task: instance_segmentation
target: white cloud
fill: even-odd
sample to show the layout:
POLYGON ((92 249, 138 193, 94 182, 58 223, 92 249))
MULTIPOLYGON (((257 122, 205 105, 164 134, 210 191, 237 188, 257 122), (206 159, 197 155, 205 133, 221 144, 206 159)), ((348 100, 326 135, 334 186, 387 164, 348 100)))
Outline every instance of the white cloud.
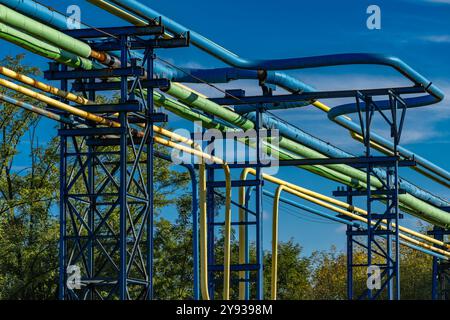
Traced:
POLYGON ((421 39, 429 42, 438 43, 450 43, 450 35, 429 35, 431 36, 427 36, 421 37, 421 39))
POLYGON ((347 229, 347 225, 341 225, 335 229, 335 232, 339 234, 343 234, 345 233, 347 229))
MULTIPOLYGON (((437 126, 440 122, 450 119, 450 81, 437 79, 433 82, 443 90, 446 97, 441 103, 434 105, 408 110, 402 138, 402 144, 419 143, 426 142, 433 138, 443 138, 449 133, 438 130, 437 126)), ((320 135, 321 138, 343 148, 350 149, 358 145, 350 138, 347 130, 328 120, 326 114, 312 107, 306 107, 301 109, 277 111, 278 115, 282 118, 313 134, 320 135)), ((375 88, 410 85, 410 82, 406 81, 400 77, 396 76, 389 77, 375 76, 364 74, 328 76, 320 75, 304 75, 298 76, 301 80, 312 84, 319 90, 336 90, 362 88, 375 88)), ((385 123, 380 118, 382 117, 376 117, 374 123, 375 132, 385 137, 389 137, 389 129, 385 123)), ((323 101, 331 107, 354 101, 346 99, 333 99, 323 101)), ((356 122, 357 116, 354 114, 349 116, 356 122)))
POLYGON ((450 0, 425 0, 428 2, 437 3, 446 4, 450 4, 450 0))

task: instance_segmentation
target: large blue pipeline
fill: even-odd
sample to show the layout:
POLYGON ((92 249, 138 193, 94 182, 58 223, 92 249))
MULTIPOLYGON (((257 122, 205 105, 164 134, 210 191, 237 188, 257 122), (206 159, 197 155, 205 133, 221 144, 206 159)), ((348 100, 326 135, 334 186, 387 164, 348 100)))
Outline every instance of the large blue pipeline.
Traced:
MULTIPOLYGON (((297 79, 283 73, 271 71, 265 72, 254 70, 247 70, 231 68, 203 69, 195 69, 179 70, 155 61, 155 71, 159 76, 182 82, 197 82, 199 78, 208 82, 226 82, 241 79, 260 79, 280 86, 291 91, 314 91, 314 89, 297 79)), ((264 116, 264 124, 268 127, 278 127, 281 134, 331 157, 347 157, 351 155, 300 130, 273 117, 264 116)), ((0 0, 0 2, 39 20, 52 25, 59 29, 65 29, 67 25, 67 18, 63 15, 31 0, 0 0)), ((431 194, 401 179, 401 187, 413 195, 438 207, 449 206, 450 203, 431 194)), ((356 132, 360 132, 359 125, 339 115, 338 112, 351 112, 351 105, 344 105, 333 109, 330 113, 330 117, 334 116, 334 120, 356 132)), ((414 157, 416 161, 445 177, 450 177, 448 172, 424 159, 403 148, 399 148, 404 155, 410 158, 414 157)), ((192 42, 202 49, 203 40, 196 44, 196 38, 205 39, 200 35, 194 33, 194 37, 191 37, 192 42)), ((425 83, 426 79, 422 77, 414 71, 411 75, 425 83)), ((172 24, 165 17, 164 22, 169 28, 173 28, 172 24)), ((216 49, 221 47, 212 42, 207 42, 216 49)), ((179 27, 173 32, 178 32, 182 28, 186 31, 185 27, 179 27)), ((252 119, 252 113, 246 116, 252 119)), ((88 26, 82 24, 81 27, 88 28, 88 26)), ((226 52, 225 57, 229 52, 222 48, 226 52)), ((372 138, 377 137, 373 134, 372 138)))
MULTIPOLYGON (((232 66, 242 69, 259 70, 258 79, 265 70, 275 70, 298 69, 357 64, 367 64, 380 65, 392 67, 414 83, 414 85, 422 87, 429 95, 405 99, 410 107, 417 107, 436 103, 442 100, 444 96, 443 92, 432 83, 398 58, 379 54, 368 54, 364 53, 329 55, 290 59, 266 60, 254 60, 242 58, 208 39, 139 2, 135 0, 112 0, 110 1, 146 20, 162 18, 167 29, 175 33, 183 33, 189 31, 192 44, 232 66)), ((293 78, 284 74, 267 72, 266 82, 278 85, 292 92, 312 91, 312 88, 293 78)), ((415 159, 418 164, 444 178, 450 181, 450 173, 427 160, 400 146, 398 150, 402 156, 415 159)), ((239 75, 239 72, 233 72, 227 69, 213 69, 211 79, 206 78, 208 71, 203 71, 203 79, 207 81, 222 78, 226 78, 231 74, 239 75)), ((361 132, 360 126, 341 116, 330 116, 332 120, 350 130, 357 132, 361 132)), ((358 108, 356 104, 350 104, 338 108, 335 112, 340 114, 356 112, 358 108)), ((393 148, 393 143, 375 134, 371 134, 372 140, 388 148, 393 148)), ((388 101, 377 102, 381 108, 386 108, 388 101)), ((179 79, 187 80, 184 72, 179 79)), ((178 77, 171 80, 178 81, 178 77)))

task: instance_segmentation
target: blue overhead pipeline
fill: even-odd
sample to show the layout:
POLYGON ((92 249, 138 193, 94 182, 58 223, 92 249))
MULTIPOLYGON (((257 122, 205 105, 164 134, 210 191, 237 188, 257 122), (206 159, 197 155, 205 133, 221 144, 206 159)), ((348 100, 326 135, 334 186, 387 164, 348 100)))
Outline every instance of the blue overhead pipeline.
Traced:
MULTIPOLYGON (((386 55, 378 54, 363 53, 328 55, 302 58, 275 60, 252 60, 242 58, 210 40, 178 23, 143 4, 135 0, 109 0, 113 3, 147 20, 161 17, 166 28, 172 32, 179 33, 190 32, 190 39, 192 44, 230 65, 238 68, 259 70, 260 73, 269 70, 316 68, 320 67, 359 64, 367 64, 388 66, 392 67, 414 83, 414 85, 422 87, 429 95, 405 99, 412 108, 436 103, 442 100, 444 96, 443 92, 427 79, 398 58, 386 55)), ((267 81, 285 88, 292 92, 313 91, 311 87, 285 74, 267 72, 267 81)), ((355 103, 341 106, 335 107, 329 118, 344 127, 355 132, 361 132, 361 126, 340 115, 356 112, 358 108, 355 103)), ((450 173, 427 160, 400 146, 398 150, 403 157, 414 158, 419 165, 450 181, 450 173)), ((371 139, 382 146, 392 149, 393 143, 376 134, 372 134, 371 139)), ((214 78, 219 78, 219 72, 230 72, 226 69, 214 69, 210 71, 203 70, 203 75, 206 79, 206 73, 212 72, 214 78)), ((377 102, 381 108, 385 108, 389 101, 377 102)), ((175 77, 171 80, 179 81, 175 77)))
MULTIPOLYGON (((328 157, 335 158, 343 158, 354 157, 355 155, 342 150, 331 144, 317 138, 286 122, 266 114, 262 114, 262 123, 267 128, 274 128, 278 129, 280 134, 301 144, 319 152, 328 157)), ((450 202, 440 198, 414 185, 403 178, 399 177, 399 182, 400 188, 420 199, 438 207, 446 207, 450 206, 450 202)), ((384 170, 377 168, 372 169, 377 173, 377 177, 386 178, 386 173, 384 170)), ((256 116, 254 112, 245 116, 252 121, 256 121, 256 116)))
MULTIPOLYGON (((259 79, 279 86, 292 92, 307 92, 314 91, 314 88, 286 74, 272 71, 265 72, 256 70, 247 70, 231 68, 201 69, 186 69, 180 70, 163 64, 155 60, 155 72, 158 76, 181 82, 197 82, 201 79, 206 82, 221 83, 242 79, 259 79)), ((60 29, 65 29, 67 25, 67 18, 63 15, 31 0, 0 0, 1 3, 60 29)), ((196 33, 191 31, 191 43, 208 52, 208 48, 213 48, 213 52, 225 62, 231 63, 237 56, 211 41, 196 33)), ((361 132, 360 126, 352 121, 342 116, 344 114, 354 112, 355 104, 337 106, 328 113, 330 118, 346 128, 355 132, 361 132)), ((400 146, 399 153, 406 158, 414 158, 419 165, 450 181, 450 173, 427 160, 400 146)), ((339 63, 343 63, 344 55, 339 55, 339 59, 326 56, 311 58, 304 58, 306 66, 322 66, 339 63)), ((389 58, 390 62, 395 60, 400 70, 407 70, 403 73, 428 85, 430 82, 396 58, 389 58)), ((135 5, 146 8, 141 11, 153 18, 161 16, 159 13, 135 1, 112 1, 122 6, 122 2, 129 2, 125 7, 130 10, 130 5, 135 5)), ((283 124, 272 118, 264 117, 268 120, 283 129, 282 134, 302 143, 306 143, 304 139, 300 141, 296 137, 296 132, 291 130, 292 128, 284 128, 283 124)), ((188 29, 163 16, 165 26, 174 32, 184 32, 188 29)), ((358 60, 358 64, 374 59, 381 63, 384 59, 379 55, 366 55, 364 60, 362 55, 353 55, 353 61, 358 60)), ((392 143, 378 135, 372 134, 371 139, 384 146, 392 147, 392 143)), ((421 104, 431 103, 430 96, 415 98, 419 99, 421 104)), ((428 200, 437 205, 443 201, 426 196, 428 200)), ((332 145, 327 144, 329 147, 326 154, 331 154, 332 145)), ((437 97, 443 97, 442 93, 438 90, 437 97)), ((293 107, 291 103, 284 105, 293 107)), ((80 27, 87 28, 83 23, 80 27)), ((429 89, 435 87, 431 84, 429 89)), ((304 134, 305 138, 311 136, 304 134)), ((280 104, 279 108, 284 106, 280 104)))

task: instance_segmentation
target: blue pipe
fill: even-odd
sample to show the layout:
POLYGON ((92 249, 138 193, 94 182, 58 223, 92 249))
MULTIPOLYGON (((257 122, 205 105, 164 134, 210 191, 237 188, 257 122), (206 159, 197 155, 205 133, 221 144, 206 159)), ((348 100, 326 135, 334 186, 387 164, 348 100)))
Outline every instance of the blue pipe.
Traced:
MULTIPOLYGON (((347 220, 315 209, 310 207, 293 201, 282 197, 280 197, 280 201, 302 210, 306 211, 311 213, 325 218, 336 222, 345 224, 347 225, 351 225, 358 228, 364 228, 364 224, 360 222, 347 220)), ((442 259, 447 260, 449 259, 445 256, 439 254, 427 249, 409 243, 402 240, 400 240, 400 243, 411 248, 434 257, 442 259)), ((264 190, 264 195, 274 198, 274 194, 268 191, 264 190)))
MULTIPOLYGON (((187 82, 199 82, 196 78, 213 83, 221 83, 239 79, 259 79, 279 86, 291 92, 308 92, 315 91, 314 88, 284 73, 270 71, 264 72, 253 70, 241 70, 233 68, 221 68, 205 70, 201 69, 187 69, 182 71, 163 65, 157 60, 155 66, 155 73, 162 77, 166 77, 174 81, 187 82)), ((415 78, 428 86, 429 82, 423 77, 398 59, 379 55, 356 54, 352 55, 340 55, 304 58, 304 67, 316 67, 334 65, 347 64, 346 59, 355 63, 382 63, 387 61, 394 65, 403 74, 415 78)), ((31 0, 0 0, 0 2, 14 9, 60 29, 67 29, 67 17, 31 0)), ((211 41, 196 33, 191 31, 191 42, 199 48, 208 52, 208 48, 213 48, 216 55, 225 62, 234 65, 232 62, 237 56, 211 41)), ((401 155, 406 158, 414 158, 418 164, 443 178, 450 180, 450 173, 429 161, 400 146, 398 148, 401 155)), ((335 107, 336 111, 330 111, 331 119, 347 129, 357 132, 361 132, 360 126, 348 119, 338 115, 355 111, 356 104, 335 107)), ((433 99, 429 96, 406 100, 416 106, 432 103, 433 99)), ((393 148, 393 143, 376 134, 371 134, 372 140, 388 148, 393 148)), ((175 32, 188 29, 163 16, 165 25, 171 27, 175 32)), ((128 5, 136 5, 144 8, 143 13, 153 15, 154 18, 162 15, 135 1, 129 1, 128 5)), ((276 109, 302 106, 304 104, 279 104, 276 109)), ((443 94, 439 91, 437 96, 442 98, 443 94)), ((87 25, 82 24, 81 28, 88 28, 87 25)), ((121 6, 121 1, 114 1, 121 6)), ((431 85, 429 90, 435 87, 431 85)))
MULTIPOLYGON (((354 54, 332 55, 305 58, 270 60, 249 60, 243 59, 195 32, 191 31, 191 40, 193 44, 225 62, 238 68, 254 70, 243 70, 231 68, 224 68, 207 70, 197 69, 190 69, 189 74, 208 82, 226 82, 239 79, 256 79, 262 77, 256 70, 276 70, 306 68, 355 64, 376 64, 390 66, 397 70, 416 84, 425 87, 430 96, 405 99, 409 107, 417 107, 438 102, 443 99, 443 93, 428 80, 397 58, 387 56, 370 54, 354 54)), ((67 17, 51 10, 31 0, 0 0, 1 3, 60 29, 67 29, 67 17)), ((276 72, 266 72, 265 82, 276 84, 290 91, 313 91, 313 88, 288 75, 276 72)), ((355 104, 346 104, 332 109, 329 113, 330 119, 356 132, 361 132, 360 126, 340 116, 358 111, 355 104)), ((155 65, 156 73, 181 82, 195 82, 193 77, 174 69, 170 69, 157 62, 155 65)), ((441 168, 403 148, 398 149, 406 157, 415 157, 416 161, 449 180, 450 174, 441 168)), ((140 15, 125 4, 133 5, 147 15, 156 18, 163 15, 133 0, 112 1, 140 15)), ((198 300, 198 258, 197 254, 198 240, 195 231, 193 235, 194 249, 194 295, 198 300)), ((195 190, 197 185, 193 182, 193 228, 197 231, 198 225, 197 217, 198 207, 198 202, 195 190)), ((163 17, 165 25, 172 31, 180 33, 188 30, 184 27, 166 17, 163 17)), ((378 136, 372 136, 375 141, 389 146, 389 142, 378 136)), ((190 166, 186 165, 193 181, 195 181, 195 170, 190 166)), ((387 101, 377 102, 382 109, 387 108, 387 101)), ((337 154, 345 152, 334 150, 327 144, 329 152, 337 154)), ((366 104, 362 103, 360 107, 364 110, 366 104)), ((283 107, 293 107, 287 104, 283 107)), ((89 28, 85 24, 82 28, 89 28)), ((430 252, 433 255, 443 257, 430 252)), ((305 205, 302 209, 307 210, 305 205)))
POLYGON ((436 102, 442 99, 444 95, 441 90, 420 74, 402 61, 395 57, 380 54, 364 53, 339 54, 297 58, 265 60, 245 59, 229 51, 194 31, 190 30, 182 25, 152 9, 137 0, 109 0, 112 2, 141 17, 147 20, 161 18, 164 22, 164 26, 170 31, 174 33, 184 33, 189 31, 192 44, 230 65, 240 69, 261 70, 285 70, 313 68, 344 65, 361 64, 368 64, 389 66, 395 69, 415 84, 424 87, 436 102))
MULTIPOLYGON (((354 155, 338 148, 309 134, 298 128, 282 120, 263 113, 262 117, 263 125, 267 128, 277 128, 281 135, 291 139, 301 144, 317 151, 328 157, 335 158, 343 158, 354 157, 354 155)), ((440 198, 414 185, 403 178, 399 178, 400 188, 404 189, 407 192, 422 200, 438 207, 445 207, 450 206, 450 202, 440 198)), ((379 168, 374 168, 374 170, 380 178, 386 178, 386 172, 379 168)), ((245 116, 250 120, 255 121, 256 117, 254 112, 245 116)))
MULTIPOLYGON (((198 82, 198 78, 210 82, 226 82, 239 79, 260 79, 280 86, 288 90, 297 92, 302 91, 315 91, 312 87, 286 74, 272 71, 264 72, 253 70, 245 70, 232 68, 202 69, 188 69, 183 71, 163 65, 158 60, 155 64, 155 71, 158 75, 183 82, 198 82)), ((294 127, 283 123, 270 117, 264 116, 265 124, 271 127, 278 127, 283 135, 312 148, 326 155, 333 157, 345 157, 352 156, 340 150, 305 133, 298 130, 294 127)), ((67 18, 63 15, 39 4, 31 0, 0 0, 0 3, 6 4, 12 8, 20 11, 41 21, 52 25, 60 29, 65 29, 67 18)), ((350 104, 337 107, 330 111, 329 115, 332 119, 345 127, 360 133, 360 128, 357 124, 339 115, 354 112, 355 104, 350 104)), ((402 180, 404 189, 421 199, 440 207, 449 205, 449 203, 420 189, 406 181, 402 180)), ((403 156, 410 158, 414 157, 418 163, 443 177, 450 179, 450 174, 446 171, 423 158, 414 154, 400 146, 399 150, 403 156)), ((388 141, 376 135, 371 135, 374 140, 384 145, 393 145, 388 141)), ((418 99, 425 103, 431 103, 430 96, 408 99, 415 106, 414 101, 418 99)), ((427 81, 412 69, 413 76, 426 82, 427 81)), ((308 65, 324 66, 328 64, 319 65, 317 61, 310 61, 308 65)), ((292 107, 292 104, 280 104, 277 108, 292 107)), ((329 63, 343 63, 343 61, 329 61, 329 63)), ((359 64, 370 59, 360 60, 359 64)), ((88 28, 88 26, 82 24, 81 27, 88 28)), ((312 60, 314 58, 305 58, 312 60)))
POLYGON ((61 30, 67 29, 67 18, 63 15, 44 6, 31 0, 0 0, 0 3, 5 5, 12 9, 20 12, 36 19, 43 23, 49 24, 54 26, 61 30))
MULTIPOLYGON (((328 55, 302 58, 275 60, 251 60, 242 58, 204 37, 196 32, 189 29, 141 3, 135 0, 110 0, 114 3, 145 19, 162 18, 167 29, 175 33, 181 33, 189 31, 192 44, 232 66, 243 69, 266 70, 298 69, 357 64, 370 64, 390 66, 412 81, 415 85, 423 87, 429 95, 424 97, 411 98, 407 100, 411 107, 416 107, 436 103, 442 100, 444 96, 443 92, 423 76, 399 59, 391 56, 378 54, 363 53, 328 55)), ((285 74, 268 72, 265 80, 270 83, 277 84, 292 91, 313 91, 311 87, 307 86, 285 74)), ((414 157, 418 164, 443 177, 450 180, 450 173, 427 160, 415 154, 404 148, 399 147, 399 152, 405 157, 410 158, 414 157)), ((343 126, 356 132, 360 132, 360 126, 347 119, 337 116, 330 116, 332 120, 343 126)), ((384 146, 392 149, 393 143, 377 135, 373 134, 371 138, 376 142, 384 146)), ((335 112, 343 114, 357 111, 356 104, 339 107, 335 112)), ((227 69, 215 69, 214 77, 219 78, 218 73, 227 69)), ((387 106, 386 101, 380 105, 387 106)), ((204 70, 203 77, 208 73, 204 70)))

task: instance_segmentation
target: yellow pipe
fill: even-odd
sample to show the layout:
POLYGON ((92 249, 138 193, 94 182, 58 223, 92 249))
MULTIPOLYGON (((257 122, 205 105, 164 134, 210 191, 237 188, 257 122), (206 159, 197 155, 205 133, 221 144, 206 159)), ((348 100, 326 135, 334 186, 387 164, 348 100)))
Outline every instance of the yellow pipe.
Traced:
POLYGON ((277 271, 278 263, 278 232, 279 210, 279 200, 281 196, 282 191, 286 188, 284 185, 280 185, 277 189, 274 197, 273 210, 272 233, 272 260, 271 283, 271 300, 277 300, 277 291, 278 269, 277 271))
POLYGON ((79 109, 59 101, 46 96, 24 87, 16 84, 4 79, 0 79, 0 85, 23 94, 32 98, 39 100, 59 109, 63 110, 85 119, 104 125, 112 127, 120 127, 120 123, 112 121, 99 116, 79 109))
POLYGON ((134 25, 139 26, 145 26, 149 23, 131 14, 126 11, 119 8, 105 1, 101 0, 86 0, 89 2, 94 4, 98 6, 106 11, 116 15, 120 17, 134 25))
MULTIPOLYGON (((285 190, 292 194, 336 212, 350 217, 353 219, 358 220, 367 224, 368 220, 365 218, 327 203, 290 187, 288 182, 263 174, 263 178, 279 185, 275 193, 273 207, 272 232, 272 260, 271 283, 271 300, 277 300, 278 248, 278 232, 279 210, 279 203, 282 191, 285 190)), ((450 258, 450 253, 444 250, 440 249, 407 236, 400 233, 399 236, 403 239, 411 243, 444 255, 450 258)), ((239 236, 240 250, 240 263, 245 263, 245 249, 246 245, 245 238, 245 228, 241 228, 239 236)), ((239 204, 243 207, 245 204, 245 187, 241 187, 239 193, 239 204)), ((241 179, 245 181, 249 173, 254 174, 254 169, 249 168, 243 170, 241 174, 241 179)), ((239 295, 240 299, 244 299, 245 295, 245 286, 239 287, 239 295)), ((417 236, 422 236, 424 235, 400 226, 399 230, 401 229, 417 236)), ((245 210, 240 207, 240 221, 244 221, 244 216, 245 210)), ((433 241, 437 244, 444 245, 445 243, 438 241, 433 241)), ((381 225, 380 228, 386 230, 387 226, 381 225)), ((424 236, 428 240, 435 240, 435 239, 424 236)), ((299 187, 300 190, 310 191, 309 190, 299 187)), ((317 193, 311 191, 311 194, 316 195, 317 193)), ((370 224, 375 225, 375 221, 370 224)))
MULTIPOLYGON (((241 224, 246 221, 245 220, 246 213, 244 209, 246 204, 245 197, 246 189, 244 186, 239 188, 239 205, 240 203, 239 212, 239 222, 241 223, 239 226, 239 264, 245 264, 246 256, 246 250, 247 245, 246 240, 246 230, 245 225, 241 224)), ((245 300, 245 283, 240 281, 239 286, 239 300, 245 300)), ((241 174, 240 179, 242 181, 246 180, 248 175, 249 171, 244 169, 241 174)), ((239 278, 244 280, 245 276, 245 271, 239 271, 239 278)))
MULTIPOLYGON (((278 231, 279 209, 279 203, 282 191, 285 190, 294 195, 336 212, 350 217, 353 219, 358 220, 367 224, 368 220, 367 219, 342 209, 336 207, 297 191, 284 185, 279 185, 274 196, 273 209, 272 234, 272 264, 271 287, 271 300, 277 300, 277 288, 278 244, 278 231)), ((403 239, 411 243, 434 251, 444 255, 450 258, 450 252, 440 249, 407 236, 400 233, 399 236, 403 239)), ((387 230, 386 226, 380 224, 380 229, 387 230)), ((371 222, 371 225, 375 225, 375 222, 371 222)))
MULTIPOLYGON (((323 201, 334 204, 347 210, 351 212, 356 212, 367 216, 367 211, 357 207, 355 207, 346 203, 310 190, 301 187, 283 180, 274 177, 266 174, 262 174, 263 178, 273 183, 280 185, 284 185, 292 189, 310 196, 323 201)), ((399 230, 437 245, 445 247, 450 249, 450 245, 423 234, 401 226, 399 226, 399 230)), ((245 176, 249 173, 256 175, 256 169, 248 168, 243 170, 246 172, 240 176, 245 176)), ((393 222, 392 227, 397 227, 393 222)), ((383 223, 386 223, 386 220, 383 220, 383 223)))
MULTIPOLYGON (((285 190, 290 193, 311 202, 336 212, 350 217, 353 219, 358 220, 367 224, 368 220, 365 218, 355 214, 332 205, 321 200, 315 199, 315 198, 303 193, 290 188, 286 186, 285 190)), ((422 247, 439 253, 448 257, 450 257, 450 252, 440 249, 428 244, 419 241, 415 239, 400 233, 399 237, 409 242, 422 247)), ((380 225, 380 229, 387 230, 387 227, 383 225, 380 225)), ((370 225, 375 225, 376 223, 372 221, 370 225)))
MULTIPOLYGON (((147 26, 149 23, 146 21, 137 17, 134 15, 116 6, 115 5, 103 0, 86 0, 89 2, 99 7, 112 14, 122 18, 126 21, 127 21, 134 25, 139 26, 147 26)), ((169 39, 173 37, 169 33, 165 32, 163 36, 164 38, 169 39)))
MULTIPOLYGON (((372 147, 386 155, 392 156, 393 154, 394 153, 390 150, 373 141, 370 141, 370 143, 372 147)), ((350 131, 350 134, 353 139, 357 141, 362 143, 364 139, 363 138, 360 134, 356 133, 357 132, 350 131)))
POLYGON ((32 78, 14 71, 5 67, 0 66, 0 73, 10 78, 14 79, 48 93, 58 96, 76 103, 84 105, 89 104, 95 103, 90 100, 72 93, 61 90, 57 88, 36 80, 32 78))
MULTIPOLYGON (((356 212, 367 216, 367 211, 357 207, 355 207, 346 203, 330 197, 321 194, 308 189, 306 189, 280 179, 273 177, 269 175, 263 174, 263 178, 267 180, 276 184, 283 184, 293 189, 304 193, 327 202, 332 203, 353 212, 356 212)), ((423 234, 401 226, 399 226, 399 230, 405 232, 422 239, 438 245, 446 247, 450 250, 450 245, 423 234)), ((256 174, 256 170, 249 168, 249 173, 256 174)), ((395 223, 392 223, 392 227, 396 227, 395 223)), ((386 220, 383 220, 383 223, 386 223, 386 220)))
MULTIPOLYGON (((421 167, 417 166, 415 166, 411 168, 432 180, 448 188, 450 188, 450 183, 448 183, 431 174, 425 170, 421 169, 421 167)), ((393 155, 392 151, 380 145, 375 142, 371 141, 371 146, 375 149, 381 152, 386 155, 393 155)), ((350 132, 351 137, 355 140, 361 142, 363 142, 363 137, 359 134, 354 132, 350 132)))

